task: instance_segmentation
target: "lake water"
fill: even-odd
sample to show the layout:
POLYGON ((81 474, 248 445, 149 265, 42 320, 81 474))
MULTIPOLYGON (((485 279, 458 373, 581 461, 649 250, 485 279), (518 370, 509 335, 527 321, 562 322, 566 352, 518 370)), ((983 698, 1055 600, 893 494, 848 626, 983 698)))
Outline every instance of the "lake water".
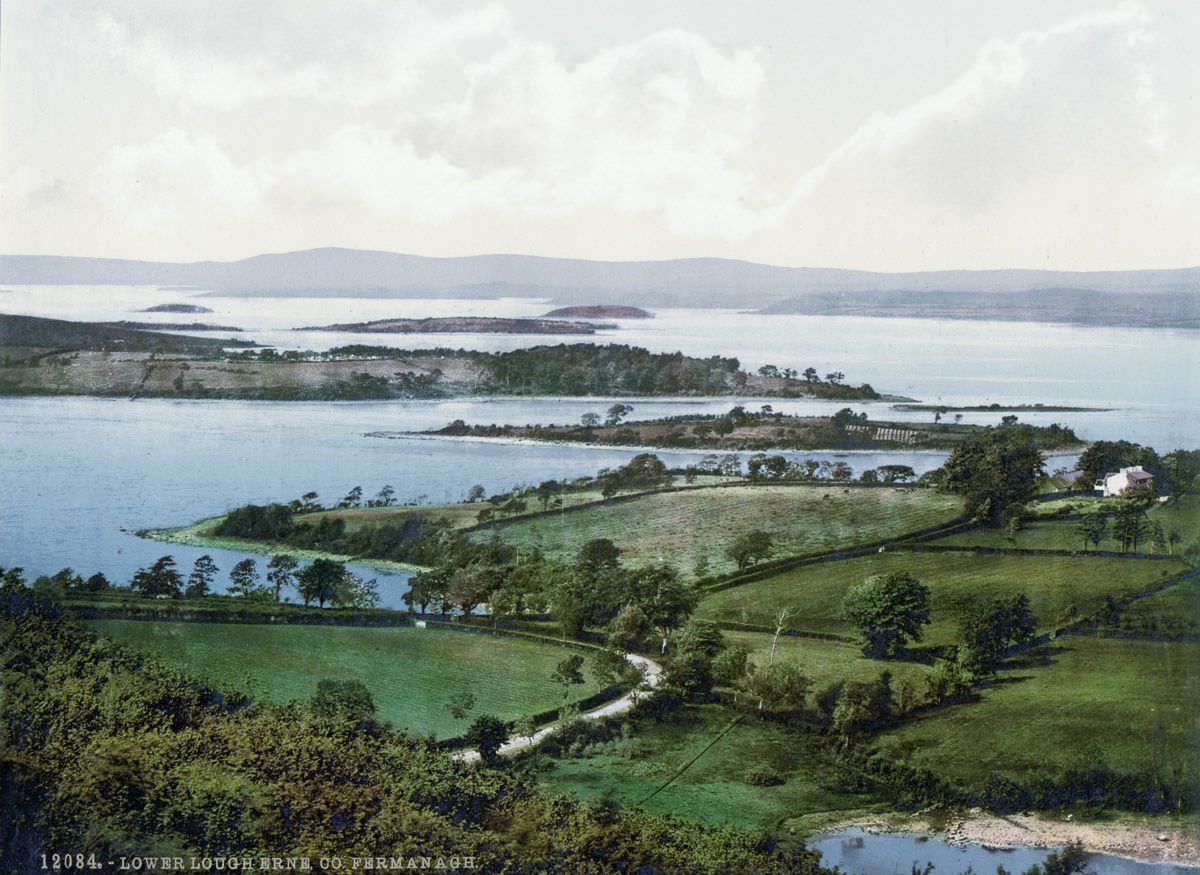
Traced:
MULTIPOLYGON (((69 565, 86 575, 97 569, 119 582, 167 551, 186 569, 202 552, 211 552, 226 571, 241 555, 158 544, 133 537, 137 529, 179 525, 249 502, 287 501, 311 489, 330 502, 359 484, 370 494, 390 483, 401 501, 453 501, 478 482, 492 492, 549 478, 576 477, 628 461, 631 450, 365 437, 368 432, 433 429, 455 419, 481 424, 576 422, 584 412, 602 412, 612 399, 483 399, 342 403, 278 403, 58 398, 0 400, 0 565, 21 565, 34 576, 69 565)), ((459 315, 532 316, 546 311, 546 303, 521 299, 482 302, 354 299, 243 299, 204 297, 146 287, 11 287, 0 301, 3 311, 86 320, 203 321, 245 327, 247 337, 287 348, 323 348, 348 342, 502 350, 543 342, 625 342, 663 351, 736 356, 751 369, 760 365, 844 371, 849 382, 871 382, 877 389, 947 404, 1037 402, 1113 408, 1106 412, 1021 414, 1036 423, 1066 422, 1087 438, 1128 438, 1166 450, 1195 445, 1200 407, 1200 332, 1115 329, 1029 324, 754 315, 734 312, 663 310, 652 320, 620 320, 617 329, 592 338, 489 335, 380 336, 291 331, 293 327, 398 316, 459 315), (205 305, 212 314, 140 314, 146 306, 183 300, 205 305)), ((734 404, 770 403, 786 412, 829 414, 846 403, 723 398, 632 400, 635 418, 724 411, 734 404)), ((812 451, 793 456, 847 460, 856 470, 894 461, 924 471, 942 463, 937 453, 841 453, 812 451)), ((876 403, 851 405, 874 419, 928 420, 932 415, 876 403)), ((405 575, 378 575, 384 603, 399 606, 405 575)), ((698 453, 659 453, 670 465, 695 461, 698 453)), ((966 413, 964 422, 995 423, 999 413, 966 413)), ((1050 460, 1050 470, 1072 464, 1068 457, 1050 460)))
MULTIPOLYGON (((979 875, 994 873, 999 866, 1016 875, 1044 862, 1050 851, 1031 847, 993 848, 976 845, 952 845, 936 839, 902 834, 873 834, 857 829, 813 840, 809 846, 821 852, 823 865, 840 867, 848 875, 910 875, 914 867, 933 863, 935 875, 958 875, 970 869, 979 875)), ((1197 869, 1176 865, 1136 861, 1102 854, 1090 854, 1088 858, 1088 875, 1196 875, 1197 869)))

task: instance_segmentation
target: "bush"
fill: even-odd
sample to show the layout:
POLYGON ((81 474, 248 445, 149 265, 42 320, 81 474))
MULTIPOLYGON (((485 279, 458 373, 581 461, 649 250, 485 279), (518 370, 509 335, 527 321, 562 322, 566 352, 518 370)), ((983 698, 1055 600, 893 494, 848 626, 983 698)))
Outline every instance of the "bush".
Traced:
POLYGON ((774 768, 761 764, 749 767, 745 775, 745 781, 748 785, 755 786, 777 786, 785 783, 784 779, 774 768))

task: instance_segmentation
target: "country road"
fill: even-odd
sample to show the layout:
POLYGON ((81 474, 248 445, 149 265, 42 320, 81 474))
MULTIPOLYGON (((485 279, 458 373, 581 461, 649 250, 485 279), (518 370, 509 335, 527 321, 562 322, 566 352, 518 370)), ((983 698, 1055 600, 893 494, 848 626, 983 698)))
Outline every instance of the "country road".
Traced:
MULTIPOLYGON (((642 668, 644 672, 644 681, 639 687, 612 701, 580 715, 580 719, 594 720, 626 713, 631 710, 645 691, 654 689, 659 685, 662 673, 661 665, 645 657, 627 653, 626 658, 629 662, 642 668)), ((537 746, 557 730, 557 724, 551 724, 537 730, 532 736, 512 736, 499 749, 499 756, 510 756, 520 751, 537 746)), ((480 761, 480 754, 475 750, 464 750, 456 753, 453 757, 463 762, 473 763, 480 761)))

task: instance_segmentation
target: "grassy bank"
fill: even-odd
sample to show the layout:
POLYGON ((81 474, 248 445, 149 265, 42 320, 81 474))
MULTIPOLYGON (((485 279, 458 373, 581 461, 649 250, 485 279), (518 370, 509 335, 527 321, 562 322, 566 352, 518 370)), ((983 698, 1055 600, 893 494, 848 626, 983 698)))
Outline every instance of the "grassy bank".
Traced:
POLYGON ((886 757, 909 762, 946 775, 968 787, 981 788, 993 774, 1023 780, 1051 777, 1069 768, 1109 768, 1119 772, 1161 777, 1174 783, 1196 782, 1199 777, 1195 755, 1200 741, 1200 690, 1195 681, 1200 668, 1200 645, 1070 637, 1062 637, 1035 656, 1002 670, 997 683, 981 691, 979 702, 942 709, 888 732, 878 740, 877 749, 886 757))
POLYGON ((573 757, 543 757, 537 781, 547 790, 594 800, 602 799, 711 824, 730 824, 753 829, 782 829, 788 820, 813 812, 844 812, 881 808, 881 803, 872 795, 846 792, 835 767, 822 754, 815 738, 751 717, 740 719, 733 710, 715 704, 691 707, 660 722, 643 717, 631 722, 626 737, 592 745, 573 757), (754 786, 746 782, 747 769, 758 764, 774 770, 784 781, 776 786, 754 786))

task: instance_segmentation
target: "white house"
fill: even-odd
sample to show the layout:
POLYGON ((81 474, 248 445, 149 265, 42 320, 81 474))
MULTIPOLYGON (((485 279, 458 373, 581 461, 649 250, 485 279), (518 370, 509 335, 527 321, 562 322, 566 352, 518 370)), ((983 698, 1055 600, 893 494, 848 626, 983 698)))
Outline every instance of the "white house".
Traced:
POLYGON ((1105 497, 1119 496, 1131 490, 1147 488, 1153 488, 1153 476, 1147 472, 1140 466, 1122 468, 1117 472, 1106 474, 1103 479, 1097 481, 1093 486, 1105 497))

